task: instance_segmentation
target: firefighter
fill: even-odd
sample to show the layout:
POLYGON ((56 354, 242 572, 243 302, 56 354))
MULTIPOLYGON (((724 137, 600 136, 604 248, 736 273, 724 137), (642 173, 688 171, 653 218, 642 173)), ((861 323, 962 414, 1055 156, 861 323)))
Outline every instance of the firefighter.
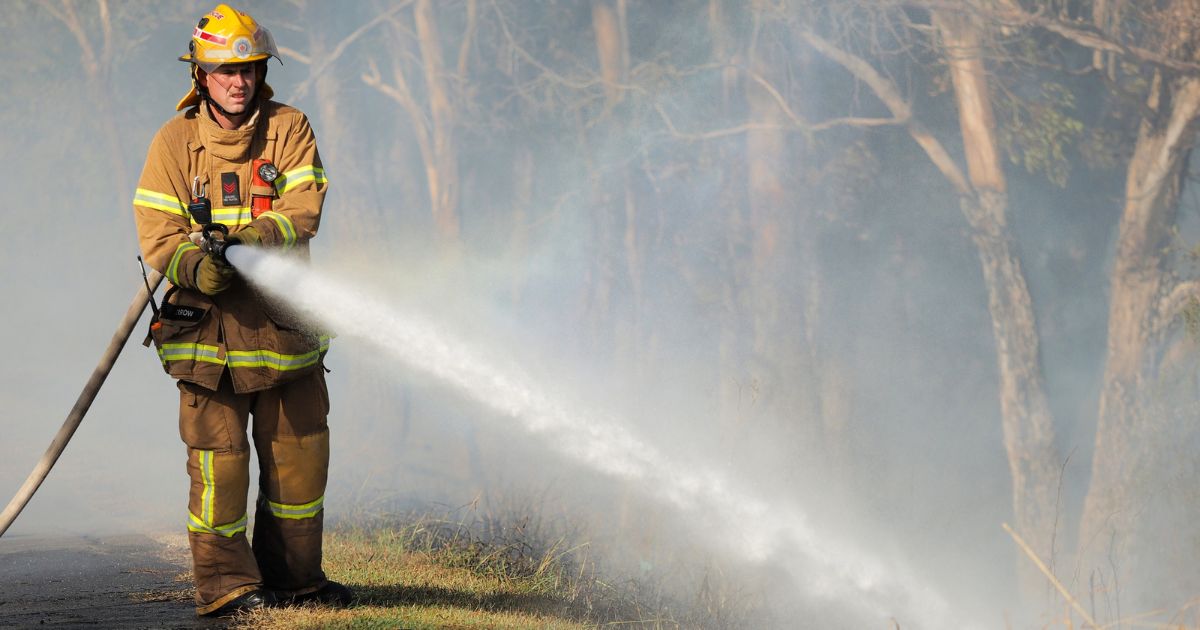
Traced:
POLYGON ((165 371, 176 380, 180 395, 179 430, 187 449, 190 486, 187 522, 199 616, 224 616, 269 605, 314 601, 343 606, 352 602, 351 590, 327 579, 321 567, 323 508, 329 458, 328 401, 323 365, 329 338, 256 291, 221 258, 207 254, 200 227, 212 221, 228 228, 228 246, 260 247, 308 259, 308 241, 317 234, 327 182, 309 121, 302 112, 272 100, 273 90, 265 83, 268 59, 279 56, 271 34, 248 15, 222 3, 199 19, 182 60, 189 64, 192 88, 176 107, 184 112, 169 120, 154 136, 135 194, 134 211, 143 256, 171 282, 150 333, 165 371), (249 428, 260 464, 252 546, 247 537, 250 447, 249 428), (251 174, 264 160, 272 166, 260 178, 251 174))

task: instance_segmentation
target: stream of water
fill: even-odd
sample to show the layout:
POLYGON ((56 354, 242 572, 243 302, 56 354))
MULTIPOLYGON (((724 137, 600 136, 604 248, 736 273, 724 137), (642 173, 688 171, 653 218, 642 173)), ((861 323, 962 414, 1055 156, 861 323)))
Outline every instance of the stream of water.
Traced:
POLYGON ((866 620, 878 620, 877 628, 890 628, 893 618, 904 628, 967 628, 969 624, 953 619, 947 602, 931 587, 894 562, 886 562, 829 533, 814 531, 799 506, 760 497, 715 469, 701 469, 639 438, 627 425, 616 418, 573 409, 524 375, 516 363, 493 361, 440 326, 432 314, 416 313, 385 301, 349 281, 317 272, 288 258, 247 247, 233 247, 226 255, 240 272, 265 291, 289 302, 293 307, 339 335, 362 339, 408 368, 423 371, 496 413, 499 417, 582 466, 609 477, 635 482, 656 500, 667 503, 683 513, 713 544, 726 545, 738 556, 755 563, 772 562, 786 570, 805 594, 830 602, 866 620))

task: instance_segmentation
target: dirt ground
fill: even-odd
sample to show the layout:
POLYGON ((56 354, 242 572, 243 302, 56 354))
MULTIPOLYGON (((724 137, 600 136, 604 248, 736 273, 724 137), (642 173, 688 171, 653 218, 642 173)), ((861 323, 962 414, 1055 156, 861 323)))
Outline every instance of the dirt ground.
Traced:
POLYGON ((0 540, 0 628, 110 628, 123 630, 142 629, 216 629, 224 627, 221 622, 198 619, 194 614, 186 539, 183 535, 155 536, 138 535, 66 538, 47 538, 7 535, 0 540))

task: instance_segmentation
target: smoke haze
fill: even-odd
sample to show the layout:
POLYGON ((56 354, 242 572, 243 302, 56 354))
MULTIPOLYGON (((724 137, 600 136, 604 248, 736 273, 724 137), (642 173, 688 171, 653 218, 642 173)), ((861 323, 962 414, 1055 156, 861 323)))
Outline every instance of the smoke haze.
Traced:
MULTIPOLYGON (((798 609, 835 627, 886 627, 890 616, 906 627, 999 627, 1016 604, 1018 551, 1000 525, 1012 521, 1012 486, 1001 427, 995 342, 978 257, 954 194, 900 132, 864 132, 852 142, 814 139, 782 152, 786 203, 778 212, 778 256, 761 265, 759 201, 730 197, 753 176, 762 154, 741 140, 681 138, 728 122, 715 114, 732 98, 722 71, 708 71, 706 2, 630 2, 628 39, 635 56, 625 79, 641 101, 606 104, 595 64, 594 14, 588 2, 502 2, 480 4, 479 40, 470 55, 471 79, 455 74, 454 95, 473 104, 457 111, 458 241, 448 246, 430 206, 420 144, 409 113, 371 83, 393 81, 392 60, 416 58, 415 34, 385 21, 357 33, 384 10, 411 21, 402 4, 261 2, 236 5, 270 28, 285 54, 268 72, 277 97, 310 115, 331 185, 312 262, 327 278, 344 279, 343 310, 379 304, 437 326, 451 340, 526 389, 507 402, 476 373, 474 394, 427 364, 413 343, 340 329, 328 357, 333 452, 327 518, 349 520, 401 508, 476 504, 491 515, 519 512, 554 523, 579 523, 622 571, 677 578, 686 594, 710 571, 774 607, 781 626, 798 609), (537 400, 551 400, 572 421, 552 430, 539 425, 537 400), (332 51, 349 42, 321 81, 310 77, 313 49, 332 51)), ((15 491, 54 435, 141 282, 130 198, 150 139, 189 88, 185 65, 177 61, 195 21, 211 3, 111 3, 117 34, 96 79, 76 38, 47 5, 11 2, 0 22, 0 121, 5 195, 1 252, 7 360, 0 363, 5 432, 0 447, 0 492, 15 491)), ((1037 311, 1046 380, 1063 450, 1062 513, 1077 511, 1086 488, 1106 330, 1106 271, 1120 206, 1119 177, 1079 165, 1064 189, 1014 167, 1009 219, 1037 311)), ((7 536, 183 530, 188 486, 174 384, 141 342, 143 321, 55 470, 7 536)), ((809 111, 844 117, 871 98, 850 93, 829 62, 796 58, 792 62, 828 79, 829 91, 802 98, 809 111)), ((436 3, 450 67, 466 27, 462 2, 436 3)), ((926 124, 945 134, 957 133, 955 114, 935 109, 926 124)), ((79 5, 89 37, 99 38, 95 5, 79 5)), ((428 88, 417 80, 411 88, 424 107, 428 88)))

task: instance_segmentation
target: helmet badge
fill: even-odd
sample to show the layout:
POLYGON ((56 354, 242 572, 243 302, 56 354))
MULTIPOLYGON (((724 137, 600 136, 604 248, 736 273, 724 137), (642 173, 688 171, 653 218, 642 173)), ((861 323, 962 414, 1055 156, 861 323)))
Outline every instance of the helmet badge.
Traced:
POLYGON ((233 51, 238 58, 245 58, 250 55, 253 48, 249 38, 242 37, 233 42, 233 51))

